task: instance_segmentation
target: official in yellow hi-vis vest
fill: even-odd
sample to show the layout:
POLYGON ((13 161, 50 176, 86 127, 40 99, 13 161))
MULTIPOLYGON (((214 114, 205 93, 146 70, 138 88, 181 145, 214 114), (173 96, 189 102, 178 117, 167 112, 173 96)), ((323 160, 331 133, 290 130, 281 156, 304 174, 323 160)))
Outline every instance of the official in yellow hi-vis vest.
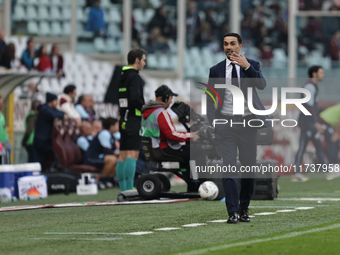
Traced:
POLYGON ((139 132, 141 125, 141 110, 143 105, 145 104, 143 92, 144 82, 140 76, 139 71, 143 70, 146 63, 146 52, 141 49, 134 49, 129 52, 127 57, 128 65, 123 67, 119 83, 119 88, 118 92, 120 112, 119 130, 121 134, 119 159, 117 164, 116 171, 117 176, 121 191, 129 190, 133 189, 134 178, 136 169, 136 162, 142 147, 141 140, 139 136, 139 132))

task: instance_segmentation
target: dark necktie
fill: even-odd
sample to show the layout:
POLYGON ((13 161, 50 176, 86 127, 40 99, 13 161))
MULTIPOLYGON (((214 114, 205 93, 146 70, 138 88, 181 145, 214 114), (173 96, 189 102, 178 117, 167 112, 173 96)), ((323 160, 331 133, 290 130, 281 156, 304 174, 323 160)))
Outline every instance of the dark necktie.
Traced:
POLYGON ((232 67, 232 85, 239 87, 239 83, 237 74, 237 70, 235 64, 231 63, 232 67))

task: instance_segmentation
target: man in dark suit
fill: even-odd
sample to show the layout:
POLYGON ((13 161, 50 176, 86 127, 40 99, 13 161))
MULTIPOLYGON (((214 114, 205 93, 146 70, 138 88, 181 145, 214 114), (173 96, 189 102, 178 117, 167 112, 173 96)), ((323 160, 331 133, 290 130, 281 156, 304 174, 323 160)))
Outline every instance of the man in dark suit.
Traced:
MULTIPOLYGON (((212 98, 207 95, 207 112, 210 123, 214 123, 214 119, 219 119, 228 120, 227 124, 216 124, 215 126, 220 154, 223 158, 223 165, 229 167, 236 166, 237 152, 237 148, 239 151, 239 160, 243 166, 252 166, 256 165, 257 140, 257 128, 248 125, 248 121, 252 119, 251 125, 261 126, 265 127, 270 126, 269 117, 264 115, 255 115, 250 112, 247 102, 249 87, 253 88, 252 93, 252 104, 256 110, 265 110, 255 89, 263 90, 266 86, 266 82, 261 72, 259 62, 245 58, 244 54, 238 55, 242 48, 242 40, 241 36, 235 33, 229 33, 224 36, 223 43, 224 51, 227 57, 227 59, 210 68, 209 83, 213 88, 216 84, 231 84, 238 87, 243 93, 245 100, 244 111, 244 115, 233 115, 233 97, 229 89, 221 88, 216 89, 221 99, 222 105, 218 103, 216 109, 212 98)), ((248 173, 247 178, 242 178, 241 183, 240 197, 238 194, 238 177, 237 173, 226 173, 223 177, 223 184, 226 200, 226 205, 229 216, 227 223, 238 223, 238 213, 240 213, 240 222, 249 222, 249 216, 248 209, 254 186, 254 176, 248 173)))

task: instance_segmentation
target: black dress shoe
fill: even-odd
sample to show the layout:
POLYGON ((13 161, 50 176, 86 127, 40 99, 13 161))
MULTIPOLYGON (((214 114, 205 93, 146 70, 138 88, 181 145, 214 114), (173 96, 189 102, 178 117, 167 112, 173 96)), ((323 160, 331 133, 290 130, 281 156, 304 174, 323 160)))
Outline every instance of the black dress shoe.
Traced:
POLYGON ((227 223, 234 224, 235 224, 239 223, 238 218, 238 216, 236 212, 231 213, 229 215, 229 219, 228 217, 227 223))
POLYGON ((248 209, 246 209, 240 208, 240 212, 239 214, 240 216, 239 221, 242 222, 250 222, 249 214, 248 209))

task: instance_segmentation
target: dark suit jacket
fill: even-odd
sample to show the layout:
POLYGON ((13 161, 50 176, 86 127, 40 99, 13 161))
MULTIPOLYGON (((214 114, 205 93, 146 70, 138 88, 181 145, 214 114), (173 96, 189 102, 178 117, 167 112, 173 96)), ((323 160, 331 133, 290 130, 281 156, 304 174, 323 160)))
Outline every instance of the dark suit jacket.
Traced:
MULTIPOLYGON (((248 87, 253 87, 253 105, 255 109, 260 110, 265 110, 265 109, 256 91, 256 88, 262 90, 266 87, 266 82, 261 72, 259 62, 251 59, 247 59, 251 66, 245 71, 242 67, 240 70, 241 89, 246 101, 248 96, 248 87), (257 78, 255 79, 249 79, 251 78, 257 78)), ((226 60, 223 61, 214 66, 210 68, 209 79, 209 85, 214 88, 214 84, 225 84, 226 64, 226 60)), ((213 100, 210 96, 207 96, 207 111, 209 122, 212 123, 215 118, 215 114, 218 116, 216 113, 220 113, 222 106, 217 99, 217 110, 215 107, 213 100)), ((256 117, 264 122, 264 126, 268 127, 271 126, 271 122, 264 120, 270 118, 266 115, 256 115, 256 117)), ((219 95, 223 104, 224 101, 225 89, 215 89, 219 95)), ((254 125, 258 125, 258 123, 251 123, 254 125)))

